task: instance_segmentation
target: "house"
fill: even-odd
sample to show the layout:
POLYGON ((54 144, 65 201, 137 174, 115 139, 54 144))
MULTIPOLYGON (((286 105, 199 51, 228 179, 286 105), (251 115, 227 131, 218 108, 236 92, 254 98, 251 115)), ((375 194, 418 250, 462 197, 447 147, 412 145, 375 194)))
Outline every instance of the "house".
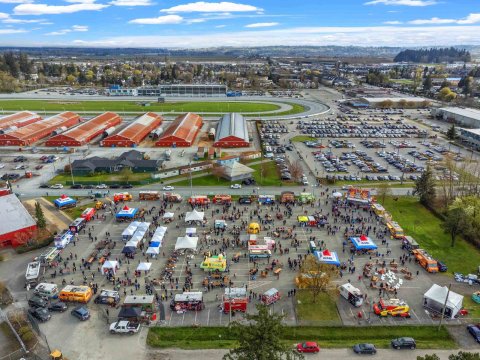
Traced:
POLYGON ((155 172, 161 169, 162 162, 159 160, 151 160, 145 159, 144 153, 136 150, 130 150, 113 159, 98 157, 97 156, 81 160, 76 160, 72 162, 72 172, 76 175, 82 175, 102 172, 111 173, 118 172, 124 168, 128 168, 135 172, 155 172))
POLYGON ((230 181, 240 181, 242 180, 251 178, 253 173, 255 170, 248 167, 238 162, 233 162, 232 164, 228 164, 224 166, 224 174, 221 176, 230 181))
POLYGON ((223 157, 216 160, 217 164, 221 166, 230 165, 231 165, 235 162, 239 162, 240 160, 240 156, 236 155, 230 155, 228 156, 223 156, 223 157))

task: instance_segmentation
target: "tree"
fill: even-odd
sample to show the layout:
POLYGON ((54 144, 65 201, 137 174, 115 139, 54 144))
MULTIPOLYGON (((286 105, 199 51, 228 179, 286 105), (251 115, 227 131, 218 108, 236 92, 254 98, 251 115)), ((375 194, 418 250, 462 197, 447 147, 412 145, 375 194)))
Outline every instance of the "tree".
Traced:
POLYGON ((415 188, 412 194, 419 196, 421 203, 425 205, 431 205, 435 197, 435 182, 431 168, 428 165, 426 169, 422 174, 415 182, 415 188))
POLYGON ((432 87, 432 79, 430 75, 427 75, 423 83, 423 89, 426 91, 430 91, 432 87))
POLYGON ((480 353, 476 352, 477 353, 465 352, 460 351, 458 354, 453 354, 449 355, 448 359, 451 360, 480 360, 480 353))
POLYGON ((456 131, 455 124, 452 124, 452 125, 448 130, 446 134, 448 140, 452 140, 452 141, 456 139, 456 131))
POLYGON ((391 189, 388 185, 388 184, 381 183, 377 188, 377 197, 382 199, 382 204, 385 204, 385 200, 386 196, 391 195, 392 192, 391 189))
POLYGON ((257 305, 258 314, 252 315, 248 313, 244 316, 249 325, 244 325, 238 322, 233 322, 229 325, 229 329, 236 340, 240 344, 223 356, 223 360, 287 360, 304 359, 303 355, 297 352, 288 344, 282 341, 281 335, 288 331, 282 323, 283 315, 274 314, 270 315, 267 307, 261 303, 257 305))
POLYGON ((119 172, 120 178, 121 178, 123 182, 127 183, 131 180, 133 173, 133 172, 130 168, 126 167, 125 167, 119 172))
POLYGON ((35 202, 35 216, 37 220, 37 226, 41 229, 47 228, 46 227, 46 220, 44 215, 43 210, 38 202, 35 202))
POLYGON ((292 179, 297 182, 299 182, 303 173, 303 169, 300 164, 299 162, 290 162, 288 166, 288 168, 292 176, 292 179))
POLYGON ((76 80, 76 77, 75 76, 70 74, 71 75, 67 75, 66 80, 69 84, 73 85, 76 80))
POLYGON ((299 288, 306 289, 311 294, 313 303, 316 303, 317 298, 320 293, 328 293, 332 296, 335 291, 331 284, 332 278, 338 275, 338 270, 335 266, 319 262, 313 255, 308 255, 300 268, 298 276, 296 280, 299 288))
POLYGON ((454 247, 456 238, 460 231, 463 227, 465 223, 465 213, 463 209, 459 208, 452 208, 447 212, 445 221, 441 224, 443 228, 446 233, 450 234, 451 238, 451 247, 454 247))
POLYGON ((432 354, 432 355, 427 354, 424 356, 417 356, 417 360, 440 360, 440 359, 436 354, 432 354))
POLYGON ((438 95, 439 99, 443 101, 449 102, 453 100, 457 97, 457 94, 454 92, 448 87, 444 87, 439 91, 438 95))
POLYGON ((214 165, 212 169, 211 168, 212 175, 216 177, 218 181, 222 178, 225 177, 225 168, 222 166, 218 165, 214 165))

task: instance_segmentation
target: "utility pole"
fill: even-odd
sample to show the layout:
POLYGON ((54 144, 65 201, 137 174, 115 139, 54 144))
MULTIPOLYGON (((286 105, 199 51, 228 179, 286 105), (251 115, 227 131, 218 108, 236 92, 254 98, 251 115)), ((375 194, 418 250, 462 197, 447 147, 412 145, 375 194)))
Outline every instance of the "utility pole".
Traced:
POLYGON ((192 175, 191 160, 189 163, 189 172, 190 182, 191 196, 193 196, 193 192, 192 179, 192 175))
POLYGON ((438 331, 440 331, 442 324, 443 319, 445 314, 445 310, 448 300, 450 291, 452 284, 450 283, 448 287, 448 289, 445 301, 443 307, 441 317, 440 316, 438 331))
POLYGON ((73 172, 73 171, 71 163, 71 159, 70 154, 68 158, 69 160, 70 173, 71 175, 72 185, 75 185, 74 181, 73 172))

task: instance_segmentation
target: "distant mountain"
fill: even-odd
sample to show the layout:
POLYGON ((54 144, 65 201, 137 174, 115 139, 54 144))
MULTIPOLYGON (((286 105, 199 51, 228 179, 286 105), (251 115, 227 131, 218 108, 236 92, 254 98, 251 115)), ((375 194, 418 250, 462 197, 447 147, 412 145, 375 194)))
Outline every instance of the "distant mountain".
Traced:
POLYGON ((448 48, 441 48, 419 49, 407 49, 400 52, 394 59, 395 62, 403 62, 426 63, 434 63, 453 62, 458 61, 467 62, 471 61, 471 56, 470 52, 465 49, 459 49, 452 47, 448 48))

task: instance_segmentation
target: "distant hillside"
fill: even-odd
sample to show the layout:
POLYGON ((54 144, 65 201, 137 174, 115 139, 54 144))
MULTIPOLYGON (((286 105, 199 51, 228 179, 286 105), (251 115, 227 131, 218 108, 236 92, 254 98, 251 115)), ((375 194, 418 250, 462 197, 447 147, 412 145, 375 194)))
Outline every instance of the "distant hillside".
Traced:
POLYGON ((470 52, 465 49, 459 49, 452 47, 448 48, 442 48, 420 49, 407 49, 400 52, 394 59, 395 62, 403 62, 426 63, 437 63, 448 62, 463 61, 467 62, 471 61, 471 56, 470 52))

